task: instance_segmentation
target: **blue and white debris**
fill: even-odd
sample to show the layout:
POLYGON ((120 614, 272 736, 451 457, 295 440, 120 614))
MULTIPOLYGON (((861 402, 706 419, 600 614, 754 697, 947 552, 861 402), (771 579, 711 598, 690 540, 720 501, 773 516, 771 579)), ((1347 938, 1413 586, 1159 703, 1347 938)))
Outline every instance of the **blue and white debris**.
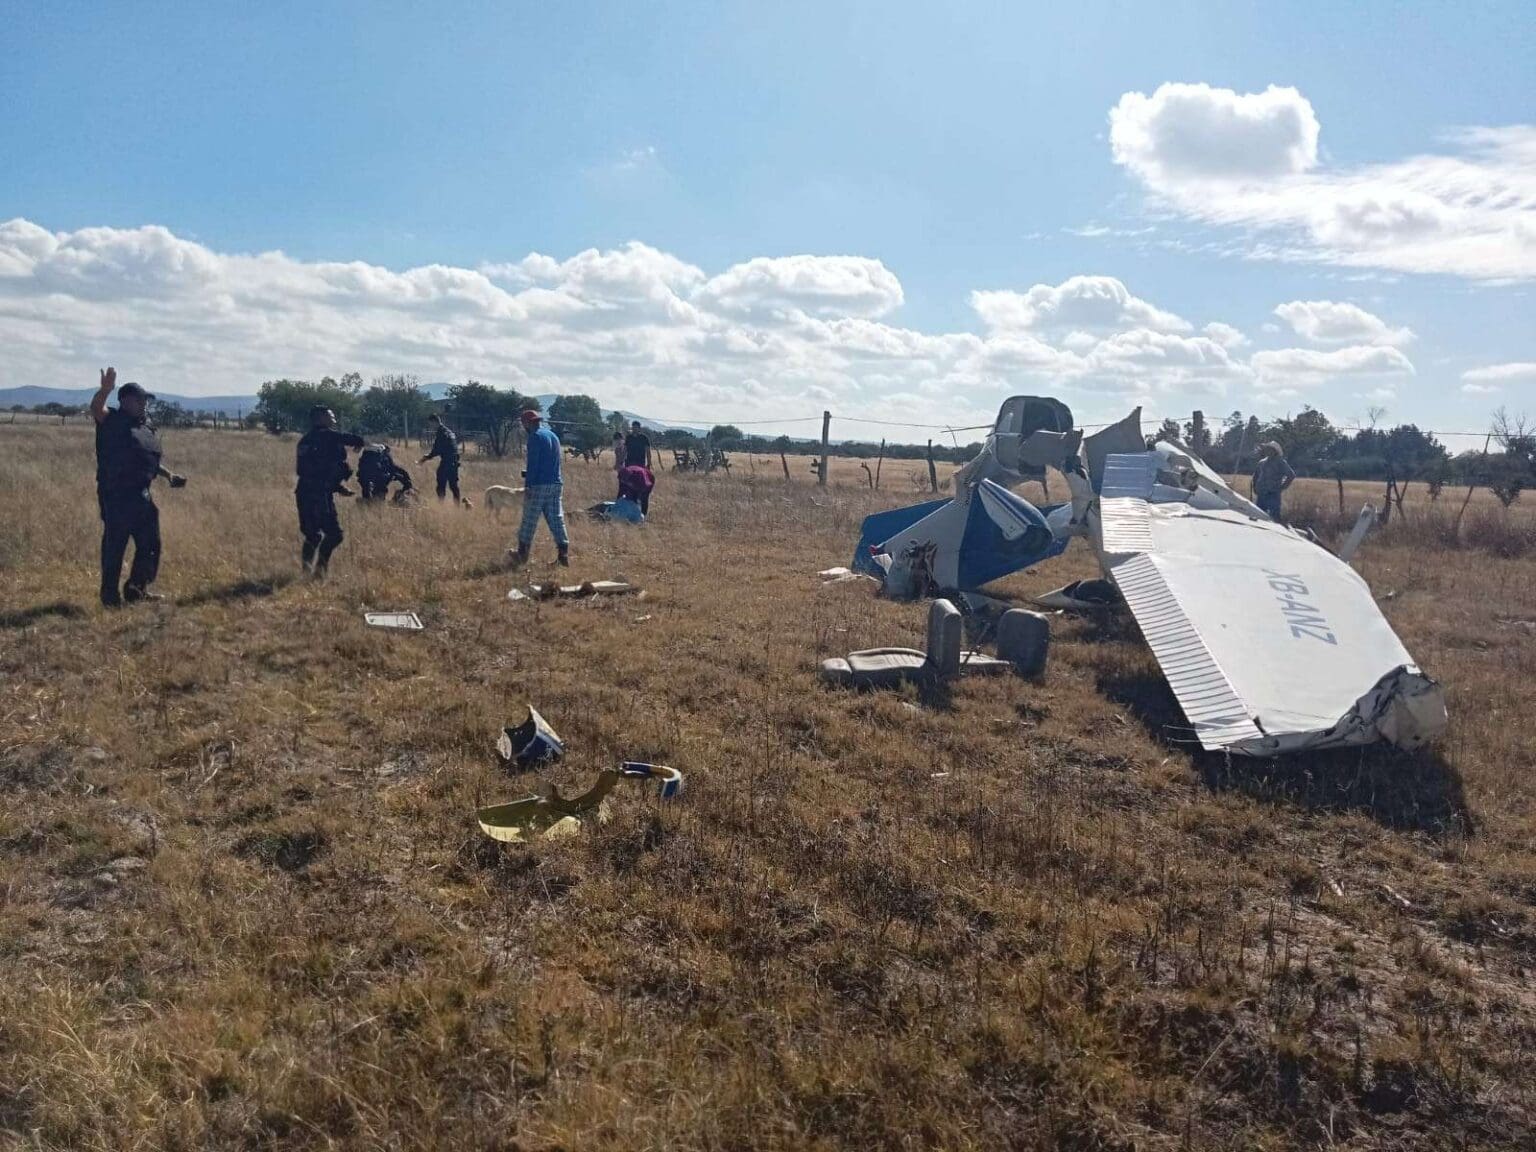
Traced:
POLYGON ((1146 444, 1139 411, 1089 437, 1075 430, 1066 406, 1049 399, 1014 397, 1005 402, 981 454, 956 474, 954 497, 867 518, 853 567, 883 576, 888 594, 913 596, 968 591, 1061 553, 1073 536, 1085 537, 1139 625, 1202 748, 1256 756, 1385 742, 1407 749, 1417 748, 1442 733, 1448 722, 1443 689, 1419 669, 1379 609, 1366 582, 1347 563, 1302 533, 1269 518, 1180 443, 1146 444), (1038 508, 1009 490, 1009 485, 1040 476, 1048 464, 1064 474, 1072 502, 1038 508))

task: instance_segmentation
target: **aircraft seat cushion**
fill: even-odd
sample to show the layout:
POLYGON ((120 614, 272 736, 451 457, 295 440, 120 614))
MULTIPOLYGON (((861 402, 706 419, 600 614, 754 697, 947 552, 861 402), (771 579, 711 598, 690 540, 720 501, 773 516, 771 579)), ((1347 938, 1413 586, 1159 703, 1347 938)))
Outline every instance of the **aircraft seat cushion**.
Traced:
POLYGON ((859 687, 878 687, 893 686, 931 674, 931 669, 926 654, 912 649, 875 649, 852 653, 845 659, 825 660, 821 666, 821 677, 828 682, 859 687))
POLYGON ((936 599, 930 606, 927 632, 928 656, 940 677, 951 677, 959 674, 961 647, 963 639, 963 618, 958 608, 948 599, 936 599))
POLYGON ((979 652, 965 651, 960 654, 960 675, 981 675, 998 674, 1012 671, 1014 666, 1010 661, 996 658, 979 652))
POLYGON ((1023 676, 1037 676, 1043 673, 1048 658, 1050 637, 1049 620, 1042 614, 1020 609, 1014 609, 1004 613, 999 624, 998 645, 999 656, 1013 664, 1023 676))

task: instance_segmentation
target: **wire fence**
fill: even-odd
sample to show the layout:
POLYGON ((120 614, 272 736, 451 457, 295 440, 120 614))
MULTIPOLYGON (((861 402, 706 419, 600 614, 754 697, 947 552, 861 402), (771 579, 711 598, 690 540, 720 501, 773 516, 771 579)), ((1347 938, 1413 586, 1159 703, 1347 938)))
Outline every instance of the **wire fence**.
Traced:
MULTIPOLYGON (((894 428, 934 432, 943 436, 972 432, 991 432, 996 422, 967 425, 958 425, 900 421, 852 415, 838 412, 827 412, 816 416, 747 420, 724 419, 716 417, 648 417, 640 423, 649 431, 731 427, 739 429, 815 424, 828 420, 835 425, 850 424, 880 428, 894 428)), ((1460 438, 1481 441, 1490 435, 1488 428, 1474 431, 1419 429, 1424 435, 1439 438, 1460 438)), ((1392 428, 1374 425, 1330 424, 1335 432, 1355 433, 1369 431, 1390 432, 1392 428)), ((1143 427, 1155 429, 1170 421, 1182 426, 1188 422, 1188 417, 1167 416, 1158 418, 1142 416, 1143 427)), ((1074 424, 1083 432, 1095 432, 1119 423, 1118 419, 1074 424)), ((557 427, 574 427, 578 422, 546 418, 545 422, 557 427)), ((1214 433, 1217 427, 1206 425, 1214 433)))
MULTIPOLYGON (((692 416, 648 417, 640 423, 652 432, 733 427, 738 429, 763 428, 781 429, 821 423, 840 427, 846 425, 884 429, 897 429, 935 433, 930 439, 949 437, 959 446, 957 438, 960 433, 991 432, 994 422, 965 425, 903 421, 827 411, 814 416, 744 419, 692 416)), ((1490 436, 1489 429, 1471 430, 1420 429, 1424 434, 1444 441, 1452 439, 1481 442, 1490 436)), ((80 413, 43 412, 35 409, 23 412, 11 411, 7 422, 15 423, 18 415, 30 416, 33 422, 64 418, 77 418, 80 413)), ((1343 433, 1370 431, 1390 432, 1391 428, 1353 424, 1331 424, 1332 430, 1343 433)), ((1156 418, 1143 416, 1143 427, 1155 429, 1170 421, 1183 427, 1188 418, 1173 416, 1156 418)), ((1075 424, 1083 432, 1095 432, 1120 421, 1108 420, 1075 424)), ((584 422, 552 419, 545 415, 544 421, 557 429, 588 425, 584 422)), ((243 412, 235 418, 223 413, 218 414, 220 426, 242 424, 245 416, 243 412)), ((829 436, 829 443, 875 443, 873 438, 856 439, 845 436, 834 440, 829 436)), ((806 437, 789 436, 797 444, 816 444, 820 438, 814 435, 806 437)), ((1217 426, 1206 425, 1215 434, 1217 426)))

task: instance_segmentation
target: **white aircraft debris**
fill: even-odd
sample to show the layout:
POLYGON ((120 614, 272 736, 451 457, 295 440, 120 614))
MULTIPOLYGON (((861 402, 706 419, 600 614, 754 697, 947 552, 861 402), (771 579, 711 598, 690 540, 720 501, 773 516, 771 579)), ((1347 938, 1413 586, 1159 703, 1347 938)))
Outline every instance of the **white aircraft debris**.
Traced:
MULTIPOLYGON (((882 577, 897 575, 906 557, 921 556, 926 578, 942 594, 969 590, 1060 552, 1074 535, 1088 538, 1106 575, 1134 616, 1203 748, 1257 756, 1385 741, 1410 750, 1437 736, 1448 723, 1442 688, 1420 670, 1385 619, 1365 582, 1347 563, 1375 517, 1365 509, 1340 557, 1303 534, 1272 520, 1182 445, 1164 441, 1148 448, 1137 411, 1090 437, 1073 430, 1070 413, 1056 401, 1017 396, 1005 402, 981 455, 957 473, 954 499, 869 517, 853 567, 882 577), (1039 510, 1006 488, 1049 464, 1064 473, 1072 502, 1039 510)), ((1050 602, 1076 606, 1071 585, 1050 602)), ((1095 594, 1096 607, 1111 598, 1095 594)))

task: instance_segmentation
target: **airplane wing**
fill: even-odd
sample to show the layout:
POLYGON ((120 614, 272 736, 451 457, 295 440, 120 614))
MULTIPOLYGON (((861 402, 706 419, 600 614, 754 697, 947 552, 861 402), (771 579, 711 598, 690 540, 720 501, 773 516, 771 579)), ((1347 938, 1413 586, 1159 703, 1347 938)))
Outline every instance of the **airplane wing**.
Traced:
POLYGON ((1404 747, 1416 747, 1445 728, 1446 714, 1442 689, 1420 671, 1382 614, 1364 580, 1347 564, 1296 532, 1232 504, 1227 490, 1216 492, 1190 475, 1188 459, 1166 450, 1108 456, 1093 538, 1106 574, 1118 585, 1203 748, 1253 755, 1360 744, 1384 739, 1404 747))

